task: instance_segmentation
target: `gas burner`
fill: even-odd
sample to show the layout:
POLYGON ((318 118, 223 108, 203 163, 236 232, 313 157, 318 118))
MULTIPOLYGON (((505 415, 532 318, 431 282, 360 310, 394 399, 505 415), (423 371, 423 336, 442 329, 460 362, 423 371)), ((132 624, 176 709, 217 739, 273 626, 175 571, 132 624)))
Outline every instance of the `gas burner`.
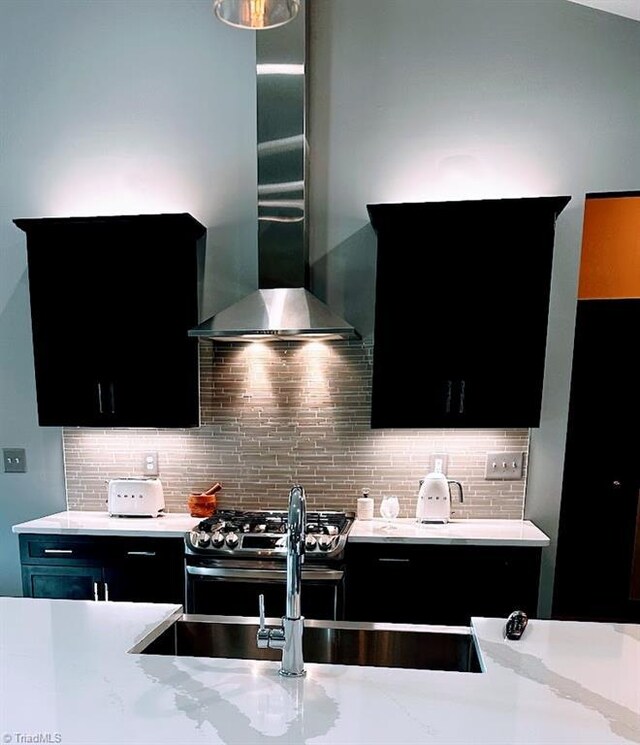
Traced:
POLYGON ((287 522, 283 519, 269 519, 266 524, 264 532, 269 533, 276 533, 283 534, 287 532, 287 522))

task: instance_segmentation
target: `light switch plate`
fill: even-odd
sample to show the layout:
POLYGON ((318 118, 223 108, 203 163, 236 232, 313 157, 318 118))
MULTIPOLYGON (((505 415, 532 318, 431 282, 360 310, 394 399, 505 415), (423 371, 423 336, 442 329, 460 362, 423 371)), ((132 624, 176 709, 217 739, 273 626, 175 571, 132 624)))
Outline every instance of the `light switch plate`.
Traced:
POLYGON ((4 448, 3 453, 4 473, 26 473, 27 471, 26 450, 23 448, 4 448))
POLYGON ((519 480, 523 478, 524 452, 488 452, 486 461, 485 480, 519 480))
POLYGON ((440 467, 439 471, 446 475, 447 475, 448 463, 448 453, 431 453, 429 460, 429 472, 436 472, 438 464, 440 467))

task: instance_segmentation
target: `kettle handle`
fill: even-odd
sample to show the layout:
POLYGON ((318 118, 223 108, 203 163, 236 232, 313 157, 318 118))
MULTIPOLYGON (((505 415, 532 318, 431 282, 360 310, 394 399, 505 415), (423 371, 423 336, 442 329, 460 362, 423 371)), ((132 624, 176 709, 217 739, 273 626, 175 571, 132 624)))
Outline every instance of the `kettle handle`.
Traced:
POLYGON ((464 501, 463 492, 463 488, 461 483, 457 481, 453 480, 448 480, 448 484, 454 484, 458 486, 459 492, 460 502, 463 503, 464 501))

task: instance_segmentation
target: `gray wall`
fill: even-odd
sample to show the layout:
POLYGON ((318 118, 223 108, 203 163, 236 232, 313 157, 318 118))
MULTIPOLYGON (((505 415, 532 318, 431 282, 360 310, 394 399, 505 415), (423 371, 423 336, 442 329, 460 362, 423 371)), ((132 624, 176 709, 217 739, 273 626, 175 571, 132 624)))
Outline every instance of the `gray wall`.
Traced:
MULTIPOLYGON (((61 434, 58 429, 37 427, 24 236, 10 221, 16 217, 187 211, 208 226, 208 294, 203 314, 227 304, 256 286, 255 123, 255 53, 253 35, 240 33, 215 21, 210 3, 201 0, 28 0, 2 0, 0 10, 0 447, 26 446, 29 470, 25 476, 0 473, 0 594, 20 594, 17 542, 10 532, 11 524, 65 508, 61 434)), ((141 340, 141 355, 154 355, 141 340)))
MULTIPOLYGON (((568 193, 575 198, 559 220, 543 423, 533 434, 527 505, 528 514, 554 536, 559 503, 583 196, 586 191, 636 189, 640 178, 640 26, 635 22, 559 0, 314 0, 311 10, 313 27, 311 143, 312 169, 311 236, 314 286, 365 333, 370 332, 375 245, 364 207, 370 201, 471 198, 568 193)), ((63 491, 59 432, 36 426, 23 236, 9 222, 16 216, 188 210, 209 227, 209 248, 221 249, 210 263, 209 312, 255 285, 255 187, 253 37, 213 22, 209 0, 29 0, 3 0, 0 9, 0 446, 26 445, 31 471, 25 476, 0 476, 0 592, 18 592, 17 557, 8 525, 62 507, 63 491)), ((544 597, 548 599, 554 550, 545 557, 544 597)))
MULTIPOLYGON (((311 231, 314 287, 362 331, 370 333, 374 274, 375 241, 364 209, 368 202, 409 201, 567 194, 574 198, 558 221, 542 425, 533 431, 525 512, 555 539, 560 497, 584 193, 640 188, 640 23, 560 0, 400 0, 325 0, 312 4, 311 205, 311 231)), ((544 554, 541 611, 549 611, 555 551, 555 545, 544 554)), ((425 292, 430 281, 456 282, 453 277, 425 278, 425 292)), ((447 338, 446 319, 442 319, 443 337, 447 338)))

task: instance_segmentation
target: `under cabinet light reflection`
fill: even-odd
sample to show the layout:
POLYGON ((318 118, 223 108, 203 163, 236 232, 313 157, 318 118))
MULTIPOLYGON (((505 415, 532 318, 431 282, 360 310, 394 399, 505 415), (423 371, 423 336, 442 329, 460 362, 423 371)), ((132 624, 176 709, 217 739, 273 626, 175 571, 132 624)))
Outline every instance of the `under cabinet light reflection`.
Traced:
POLYGON ((303 134, 301 134, 258 143, 257 147, 258 155, 268 155, 277 154, 303 148, 305 143, 305 138, 303 134))
POLYGON ((276 207, 296 209, 304 209, 304 201, 300 200, 290 199, 291 200, 283 199, 278 200, 276 199, 258 199, 258 207, 276 207))
POLYGON ((263 195, 296 192, 301 192, 304 188, 304 182, 301 180, 287 182, 263 184, 258 184, 258 194, 263 195))
POLYGON ((305 71, 304 64, 261 63, 256 65, 257 75, 284 75, 303 76, 305 71))

